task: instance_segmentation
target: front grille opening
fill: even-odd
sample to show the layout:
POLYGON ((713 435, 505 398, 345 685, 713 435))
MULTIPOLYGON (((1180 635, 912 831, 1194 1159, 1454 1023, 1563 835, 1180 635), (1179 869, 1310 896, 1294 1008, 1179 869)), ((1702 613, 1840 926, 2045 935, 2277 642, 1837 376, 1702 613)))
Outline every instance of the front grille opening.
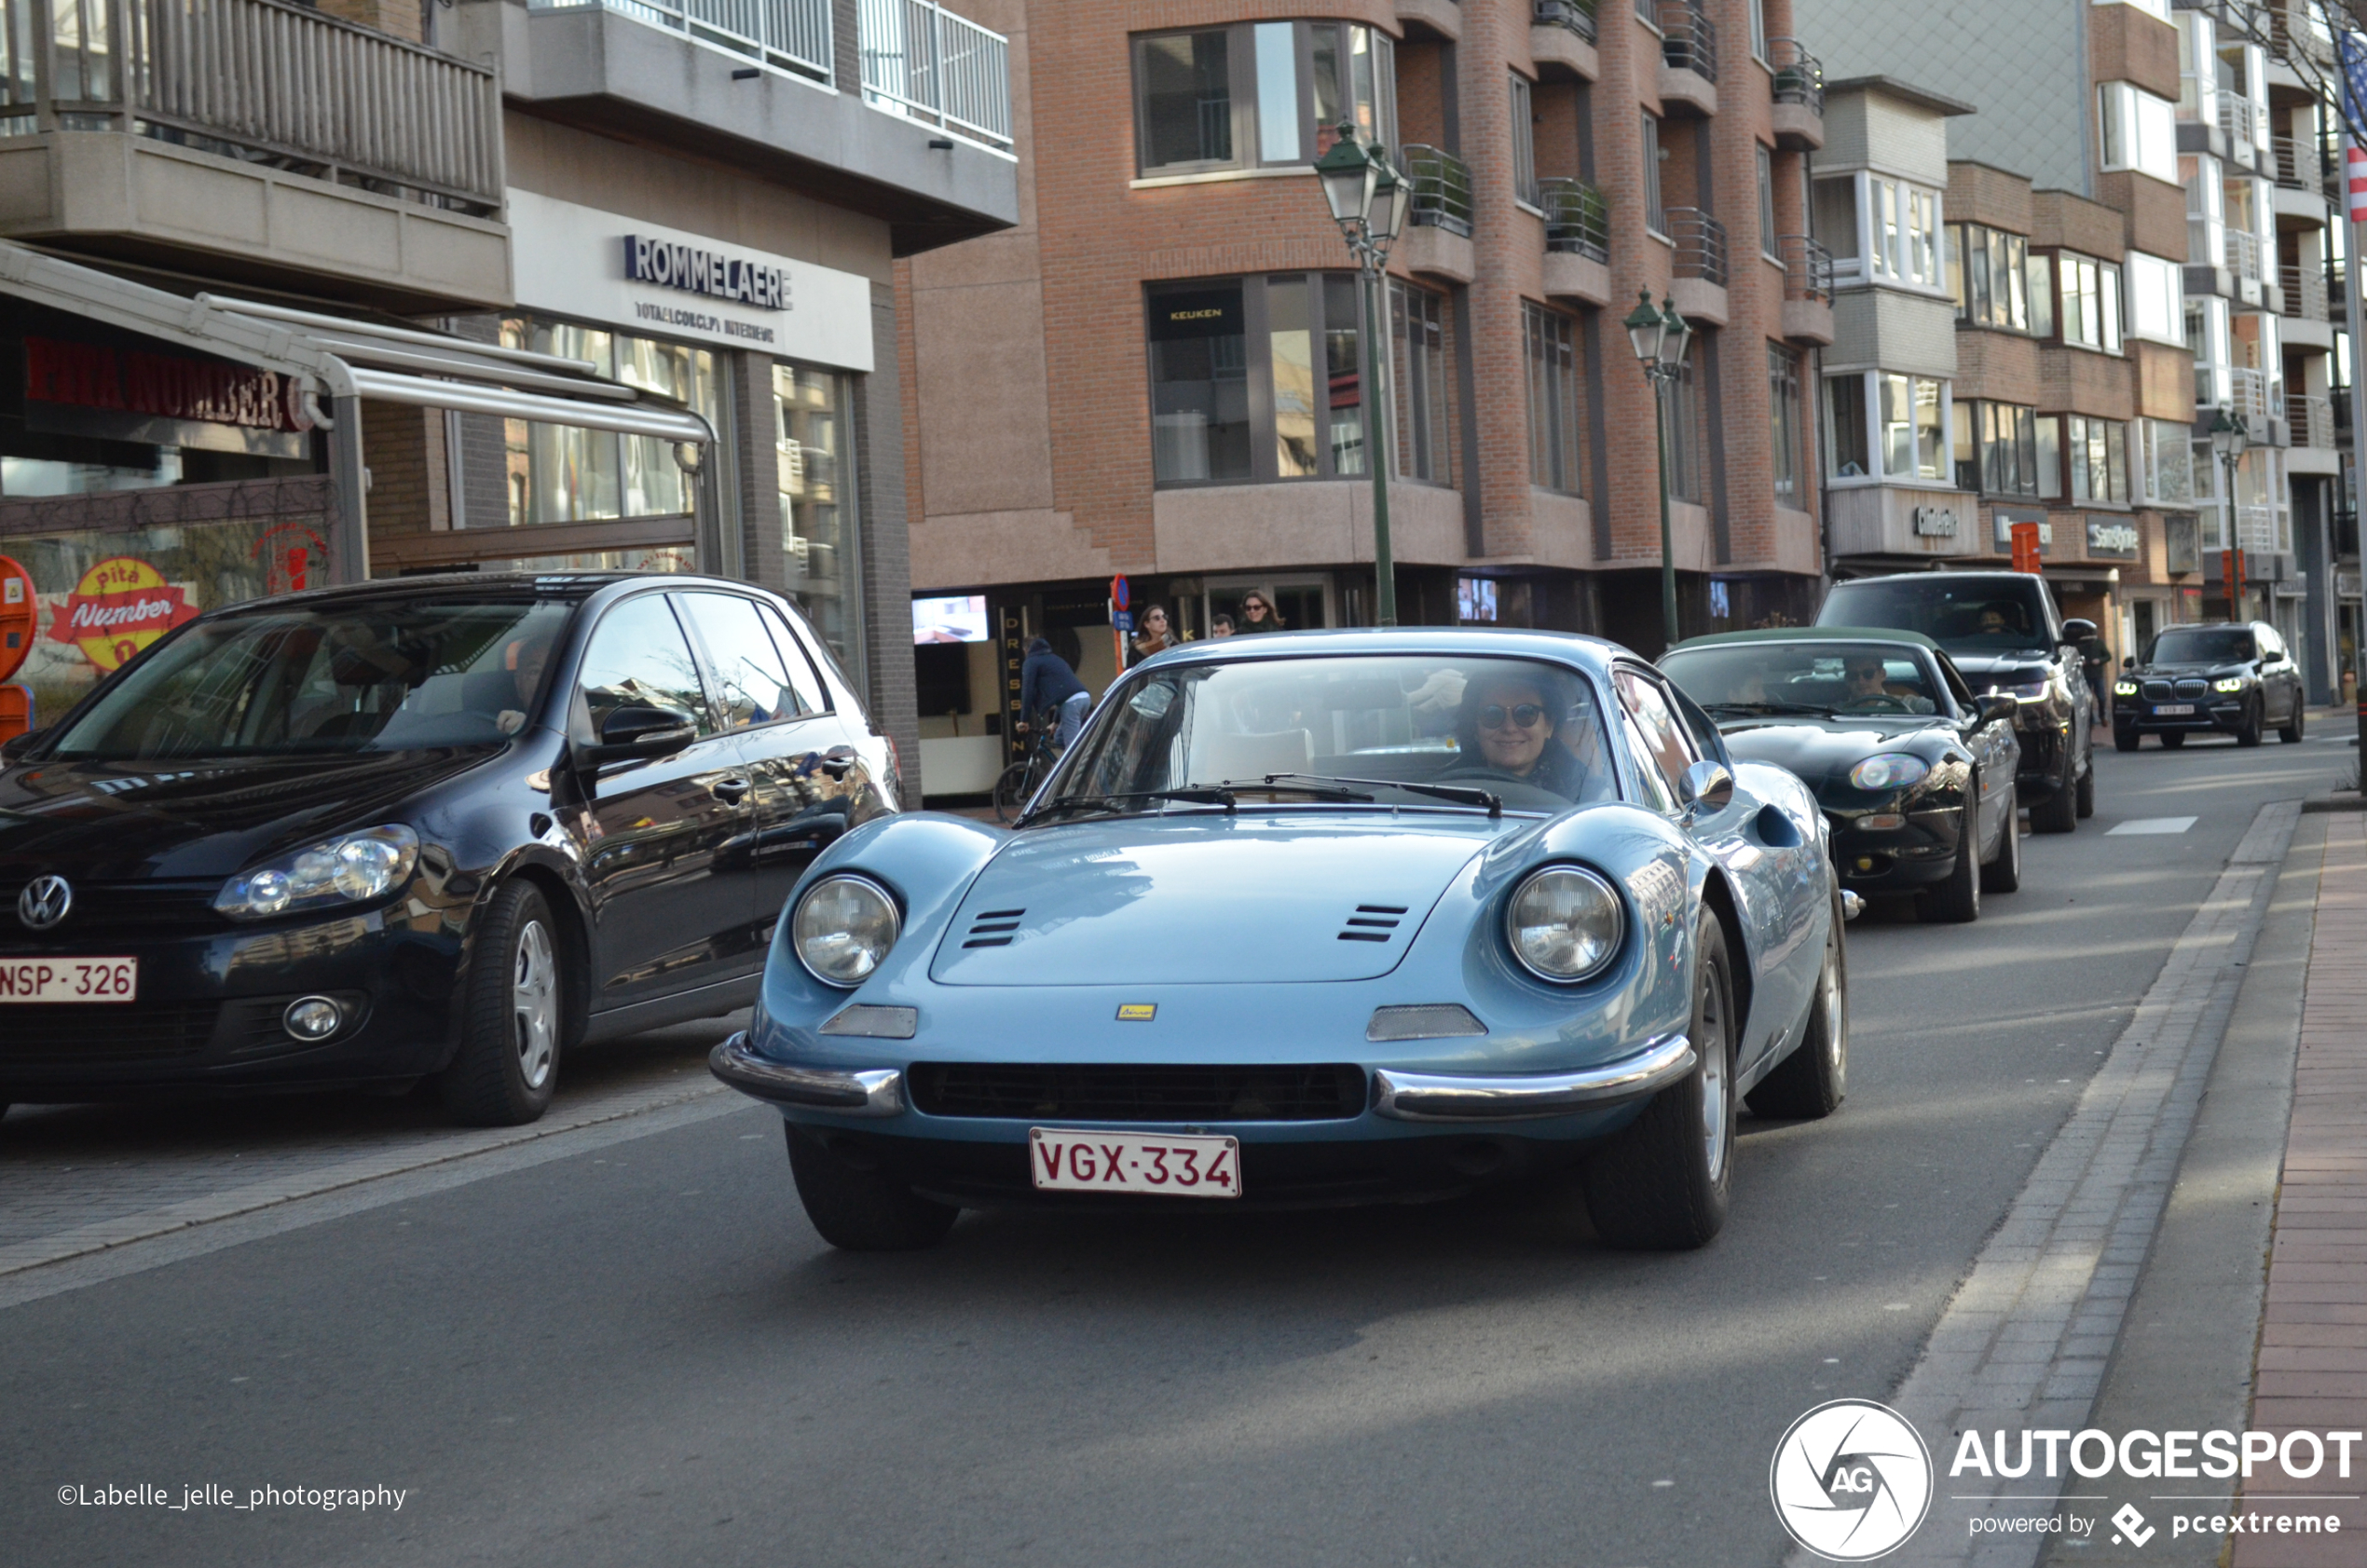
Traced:
POLYGON ((166 1061, 200 1055, 212 1038, 223 1005, 218 1001, 202 1002, 99 1004, 48 1003, 18 1004, 0 1010, 0 1066, 62 1068, 166 1061))
POLYGON ((1338 940, 1386 943, 1390 940, 1402 917, 1407 913, 1407 907, 1360 905, 1338 934, 1338 940))
POLYGON ((1364 1071, 1352 1064, 1240 1066, 919 1063, 908 1074, 915 1107, 927 1115, 1043 1121, 1063 1119, 1106 1122, 1185 1123, 1346 1120, 1363 1112, 1367 1094, 1364 1071))
POLYGON ((1010 945, 1025 912, 1024 908, 1008 910, 982 912, 976 916, 963 945, 965 948, 998 947, 1010 945))

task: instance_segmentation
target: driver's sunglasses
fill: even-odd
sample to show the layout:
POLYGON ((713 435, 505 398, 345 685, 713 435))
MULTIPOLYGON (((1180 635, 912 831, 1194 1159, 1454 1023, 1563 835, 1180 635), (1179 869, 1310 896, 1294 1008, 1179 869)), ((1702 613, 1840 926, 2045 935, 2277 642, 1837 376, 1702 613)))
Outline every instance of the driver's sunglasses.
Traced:
POLYGON ((1534 727, 1543 718, 1545 712, 1542 706, 1533 703, 1521 703, 1507 709, 1503 704, 1488 704, 1481 709, 1478 716, 1482 729, 1499 729, 1505 728, 1508 716, 1514 728, 1525 729, 1534 727))

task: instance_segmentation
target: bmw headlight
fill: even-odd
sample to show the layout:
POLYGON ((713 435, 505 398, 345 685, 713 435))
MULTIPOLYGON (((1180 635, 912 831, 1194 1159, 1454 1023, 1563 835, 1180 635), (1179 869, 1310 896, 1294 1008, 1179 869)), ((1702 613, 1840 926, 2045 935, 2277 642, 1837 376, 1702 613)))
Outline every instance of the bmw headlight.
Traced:
POLYGON ((230 878, 213 902, 216 911, 235 919, 262 919, 378 899, 403 884, 417 861, 418 837, 407 825, 389 825, 320 842, 230 878))
POLYGON ((800 900, 792 922, 793 940, 800 960, 815 977, 832 986, 853 988, 873 974, 900 934, 900 914, 893 898, 877 884, 862 877, 839 874, 817 882, 800 900))
POLYGON ((2135 680, 2116 680, 2113 689, 2114 695, 2127 697, 2139 695, 2140 686, 2135 680))
POLYGON ((1929 764, 1921 758, 1906 754, 1885 753, 1867 757, 1851 770, 1848 778, 1853 786, 1867 791, 1887 791, 1905 787, 1920 782, 1929 772, 1929 764))
POLYGON ((2241 676, 2221 677, 2213 681, 2213 690, 2222 693, 2237 693, 2244 689, 2247 681, 2241 676))
POLYGON ((1507 937, 1518 962, 1539 978, 1557 983, 1582 981, 1600 972, 1618 952, 1623 926, 1623 907, 1618 894, 1603 878, 1588 870, 1557 866, 1536 872, 1516 889, 1507 907, 1507 937))

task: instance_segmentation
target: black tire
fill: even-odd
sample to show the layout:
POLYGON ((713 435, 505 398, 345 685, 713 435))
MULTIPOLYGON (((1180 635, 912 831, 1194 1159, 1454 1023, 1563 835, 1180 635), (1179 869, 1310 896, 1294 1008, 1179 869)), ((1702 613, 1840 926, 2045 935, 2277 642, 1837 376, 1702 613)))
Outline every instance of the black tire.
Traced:
POLYGON ((2063 784, 2029 807, 2032 830, 2038 833, 2070 833, 2076 830, 2078 816, 2075 783, 2067 777, 2063 784))
POLYGON ((2124 753, 2133 753, 2139 749, 2141 736, 2135 731, 2116 731, 2114 735, 2114 743, 2117 751, 2124 753))
POLYGON ((2095 782, 2092 748, 2087 765, 2080 775, 2075 793, 2075 816, 2083 821, 2093 817, 2095 810, 2095 782))
POLYGON ((2238 747, 2257 747, 2262 743, 2264 737, 2264 723, 2263 703, 2247 704, 2243 718, 2234 735, 2238 747))
POLYGON ((2164 731, 2159 737, 2161 745, 2166 749, 2177 749, 2182 746, 2186 738, 2186 732, 2180 730, 2164 731))
POLYGON ((1978 920, 1982 887, 1977 778, 1968 781, 1966 801, 1963 806, 1958 853, 1946 880, 1920 890, 1916 897, 1918 918, 1927 923, 1966 923, 1978 920))
POLYGON ((2297 698, 2293 702, 2290 723, 2280 727, 2278 732, 2281 743, 2300 743, 2305 738, 2305 704, 2297 698))
POLYGON ((2004 809, 2004 824, 1996 855, 1983 866, 1979 881, 1984 893, 2008 893, 2018 891, 2020 878, 2021 859, 2017 793, 2009 787, 2004 809))
POLYGON ((1045 770, 1032 755, 1011 764, 999 775, 993 789, 993 805, 999 821, 1007 825, 1016 819, 1045 777, 1045 770))
POLYGON ((1698 933, 1690 1038, 1698 1059, 1688 1077, 1655 1095, 1634 1122, 1605 1142, 1582 1169, 1586 1209, 1599 1236, 1611 1247, 1642 1250, 1680 1250, 1702 1248, 1721 1230, 1729 1209, 1736 1112, 1731 1089, 1735 1026, 1730 969, 1723 930, 1715 915, 1704 910, 1698 933), (1715 1122, 1719 1141, 1714 1155, 1708 1133, 1715 1122))
POLYGON ((542 1116, 553 1098, 565 1039, 568 989, 565 955, 568 950, 543 896, 530 881, 513 880, 498 890, 470 944, 458 1051, 436 1081, 441 1099, 453 1119, 470 1125, 518 1125, 542 1116))
POLYGON ((959 1208, 921 1197, 877 1168, 869 1168, 845 1153, 832 1151, 815 1132, 784 1124, 789 1161, 800 1200, 815 1229, 831 1247, 849 1251, 896 1251, 927 1248, 942 1240, 959 1217, 959 1208))
POLYGON ((1844 916, 1838 898, 1833 903, 1826 956, 1800 1043, 1745 1097, 1751 1111, 1761 1116, 1779 1119, 1820 1119, 1831 1113, 1845 1097, 1847 1062, 1847 989, 1844 916))

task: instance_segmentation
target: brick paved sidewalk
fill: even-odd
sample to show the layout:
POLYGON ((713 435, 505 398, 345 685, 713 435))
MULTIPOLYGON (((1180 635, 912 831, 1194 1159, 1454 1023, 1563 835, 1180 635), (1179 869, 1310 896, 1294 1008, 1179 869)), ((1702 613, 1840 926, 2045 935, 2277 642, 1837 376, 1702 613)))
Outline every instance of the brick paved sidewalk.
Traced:
MULTIPOLYGON (((2305 988, 2291 1123, 2278 1206, 2250 1426, 2264 1432, 2367 1430, 2367 813, 2332 814, 2305 988)), ((2247 1499, 2265 1503, 2281 1495, 2352 1494, 2346 1501, 2278 1502, 2251 1512, 2339 1515, 2339 1535, 2244 1535, 2234 1542, 2234 1568, 2288 1568, 2367 1562, 2367 1454, 2355 1446, 2351 1478, 2339 1478, 2331 1451, 2323 1468, 2310 1479, 2289 1479, 2276 1465, 2259 1467, 2244 1488, 2247 1499)))

